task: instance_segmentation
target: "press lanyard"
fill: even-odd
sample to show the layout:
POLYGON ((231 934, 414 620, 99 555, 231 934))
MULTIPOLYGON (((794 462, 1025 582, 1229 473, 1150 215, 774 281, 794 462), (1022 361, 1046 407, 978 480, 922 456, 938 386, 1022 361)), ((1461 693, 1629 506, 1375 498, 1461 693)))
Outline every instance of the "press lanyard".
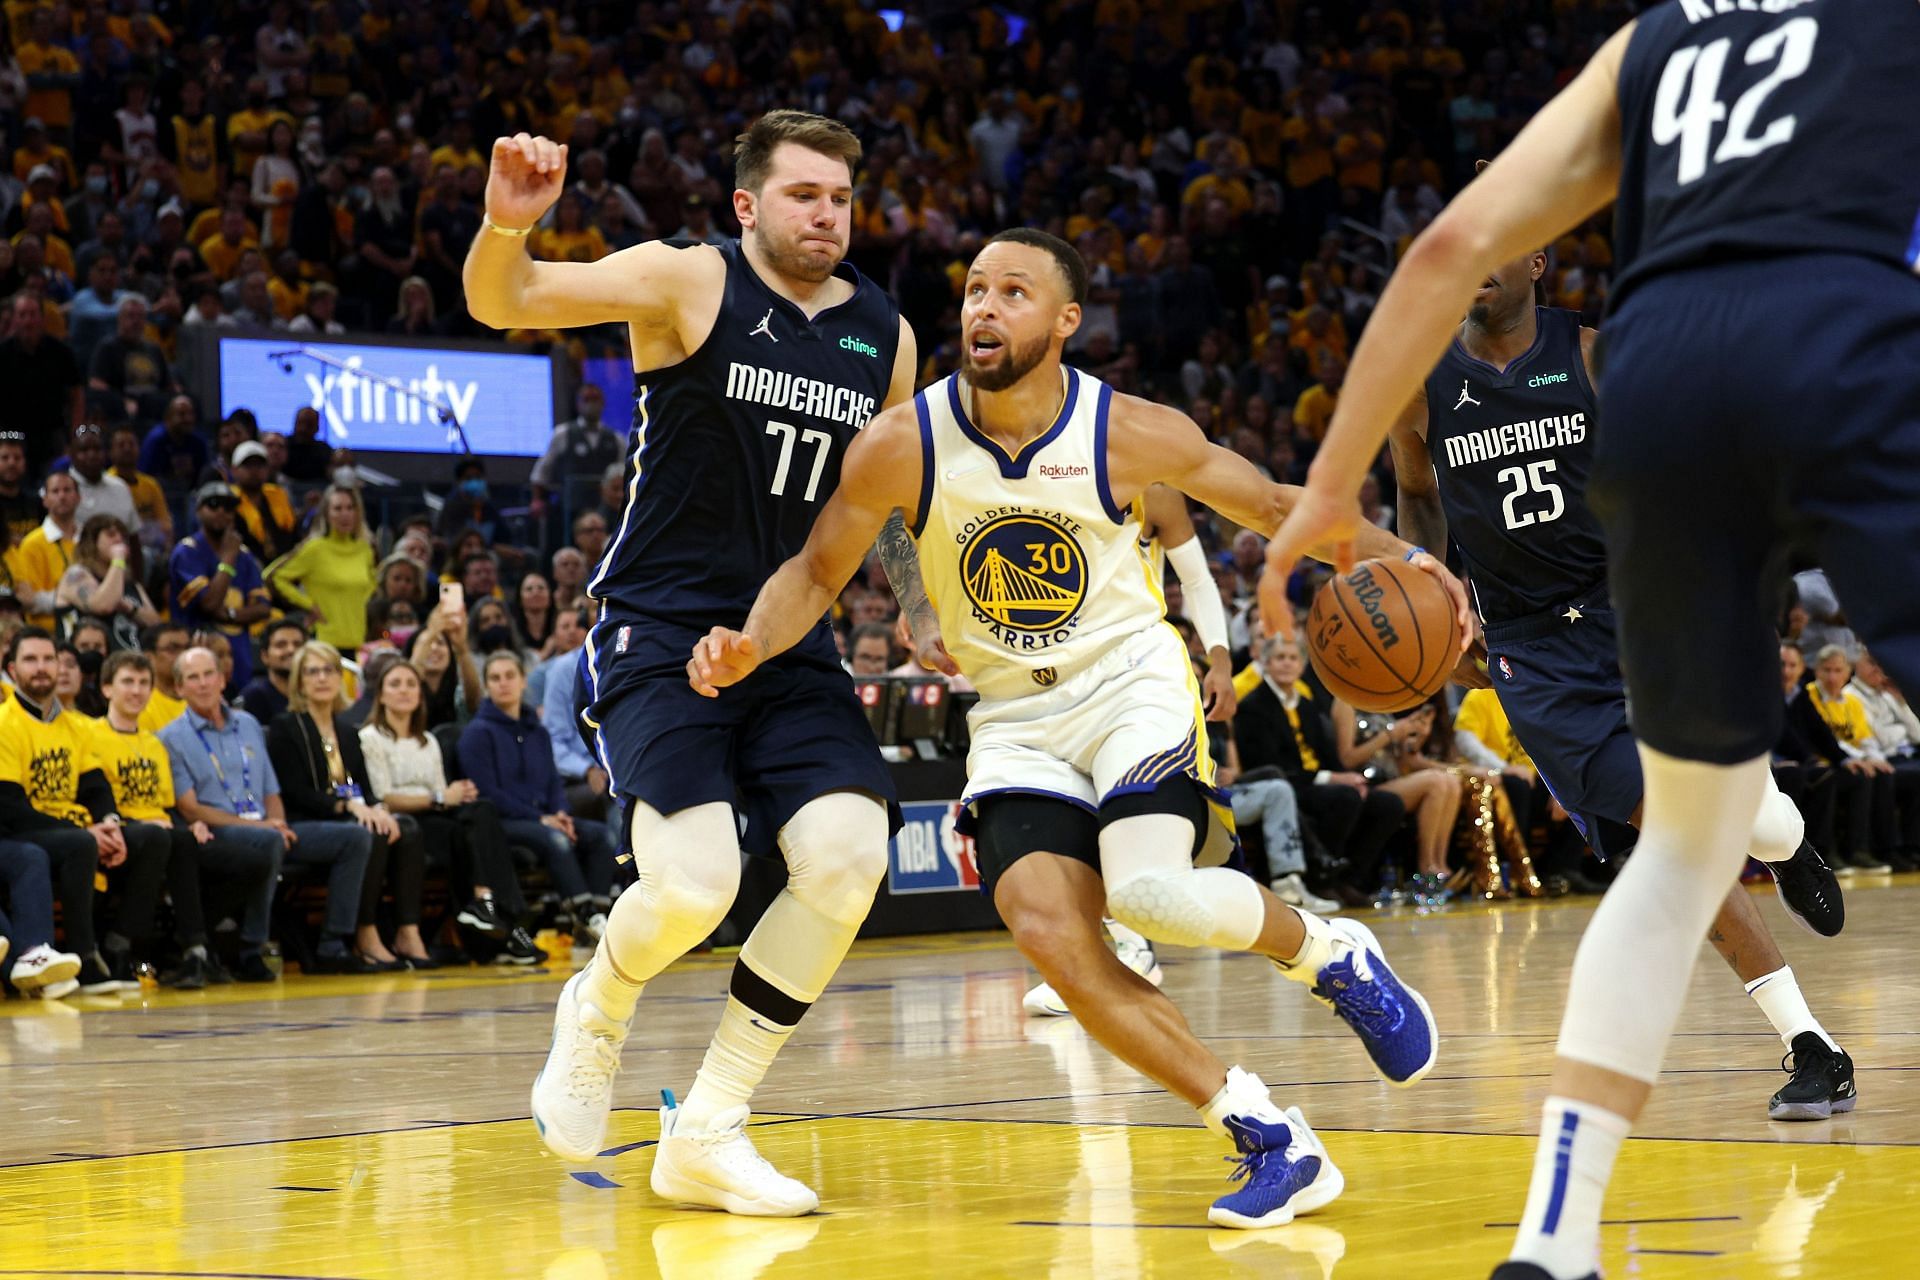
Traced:
POLYGON ((194 730, 209 758, 212 768, 237 816, 252 818, 260 817, 260 810, 254 801, 251 782, 251 772, 247 749, 243 741, 239 746, 242 766, 242 790, 245 804, 236 799, 214 747, 208 742, 203 726, 196 724, 194 730))

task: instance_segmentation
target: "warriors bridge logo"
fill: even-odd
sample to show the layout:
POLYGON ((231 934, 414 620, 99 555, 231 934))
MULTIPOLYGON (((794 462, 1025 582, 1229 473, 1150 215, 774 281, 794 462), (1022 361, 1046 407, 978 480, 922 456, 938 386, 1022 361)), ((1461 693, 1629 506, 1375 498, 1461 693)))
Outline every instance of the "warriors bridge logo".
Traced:
POLYGON ((1078 526, 1058 513, 1026 512, 1007 507, 1003 512, 989 512, 983 522, 970 522, 960 534, 962 582, 975 615, 1009 648, 1031 651, 1065 640, 1074 628, 1086 594, 1088 571, 1085 555, 1074 535, 1078 526))

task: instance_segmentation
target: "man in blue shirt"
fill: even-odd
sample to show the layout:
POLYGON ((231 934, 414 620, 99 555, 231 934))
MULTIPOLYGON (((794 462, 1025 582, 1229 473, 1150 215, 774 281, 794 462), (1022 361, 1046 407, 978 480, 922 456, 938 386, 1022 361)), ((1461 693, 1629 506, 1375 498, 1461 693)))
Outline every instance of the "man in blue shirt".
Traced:
POLYGON ((269 616, 272 608, 259 563, 243 545, 237 522, 238 499, 227 484, 216 481, 201 486, 195 497, 199 530, 176 544, 169 561, 171 607, 174 618, 190 628, 212 627, 228 637, 233 659, 232 683, 235 690, 247 686, 253 669, 249 628, 269 616))
MULTIPOLYGON (((217 661, 211 650, 199 646, 185 651, 175 664, 176 684, 188 708, 158 735, 170 756, 177 807, 188 822, 204 822, 213 830, 214 841, 200 850, 201 865, 217 868, 222 860, 257 859, 263 852, 289 863, 322 864, 330 866, 325 924, 313 967, 316 972, 373 972, 372 967, 353 954, 348 944, 356 928, 361 884, 372 849, 370 832, 353 822, 287 822, 260 725, 249 713, 225 705, 217 661)), ((242 956, 237 976, 250 982, 273 980, 259 953, 268 936, 272 881, 267 892, 248 904, 242 927, 242 956)))
POLYGON ((592 619, 585 608, 559 610, 554 621, 554 635, 559 653, 538 667, 528 681, 528 699, 539 703, 541 720, 552 741, 554 762, 563 782, 568 811, 577 816, 608 823, 615 830, 623 830, 616 798, 610 794, 607 772, 593 756, 582 735, 575 708, 575 694, 581 646, 592 619))

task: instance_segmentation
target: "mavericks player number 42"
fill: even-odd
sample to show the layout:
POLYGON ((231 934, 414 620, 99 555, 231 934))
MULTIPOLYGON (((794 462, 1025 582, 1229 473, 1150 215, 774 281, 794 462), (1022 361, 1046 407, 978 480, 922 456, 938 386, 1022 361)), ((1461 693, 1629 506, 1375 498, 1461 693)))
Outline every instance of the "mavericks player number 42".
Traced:
POLYGON ((1607 319, 1592 500, 1604 528, 1622 664, 1631 687, 1646 790, 1641 842, 1600 906, 1577 954, 1527 1205, 1502 1280, 1579 1280, 1596 1274, 1601 1204, 1616 1155, 1660 1068, 1700 940, 1734 879, 1767 796, 1768 756, 1782 720, 1774 630, 1792 552, 1809 553, 1827 568, 1856 630, 1899 683, 1920 688, 1920 517, 1920 155, 1919 3, 1893 0, 1674 0, 1627 24, 1407 251, 1368 327, 1305 493, 1273 544, 1262 599, 1275 597, 1293 557, 1356 530, 1358 487, 1384 436, 1448 346, 1461 312, 1488 273, 1564 233, 1615 200, 1617 274, 1607 319))

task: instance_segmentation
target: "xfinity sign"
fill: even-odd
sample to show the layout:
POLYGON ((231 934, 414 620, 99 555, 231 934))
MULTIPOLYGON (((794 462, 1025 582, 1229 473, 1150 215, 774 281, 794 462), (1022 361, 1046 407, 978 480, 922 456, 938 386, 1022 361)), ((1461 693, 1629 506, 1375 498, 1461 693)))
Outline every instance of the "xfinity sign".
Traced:
POLYGON ((511 349, 489 350, 317 340, 308 335, 287 335, 273 339, 221 337, 219 341, 219 385, 222 416, 241 406, 253 410, 265 429, 290 431, 294 413, 308 406, 320 412, 324 437, 329 443, 362 451, 442 453, 454 448, 438 409, 448 407, 459 420, 475 453, 537 457, 547 448, 555 422, 552 358, 511 349), (304 347, 338 362, 338 366, 304 356, 280 354, 304 347))

